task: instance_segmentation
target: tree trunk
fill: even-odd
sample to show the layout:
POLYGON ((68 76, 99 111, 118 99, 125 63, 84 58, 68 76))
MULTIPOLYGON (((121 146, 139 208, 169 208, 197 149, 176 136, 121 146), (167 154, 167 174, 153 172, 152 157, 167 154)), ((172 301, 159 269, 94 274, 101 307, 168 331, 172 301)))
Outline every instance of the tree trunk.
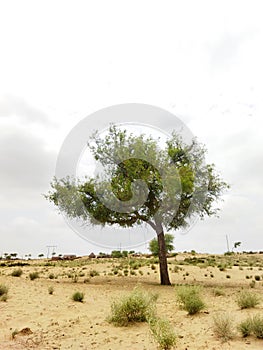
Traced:
POLYGON ((164 234, 163 230, 161 230, 161 233, 158 229, 157 233, 159 252, 159 263, 160 273, 161 285, 171 285, 171 283, 169 279, 168 269, 167 262, 166 250, 164 234))

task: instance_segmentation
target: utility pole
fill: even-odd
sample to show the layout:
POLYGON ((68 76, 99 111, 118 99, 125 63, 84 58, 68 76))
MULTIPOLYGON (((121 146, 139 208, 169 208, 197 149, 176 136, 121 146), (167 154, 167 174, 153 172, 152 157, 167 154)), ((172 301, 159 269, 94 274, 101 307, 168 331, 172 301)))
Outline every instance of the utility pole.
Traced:
POLYGON ((226 235, 227 248, 227 252, 229 252, 230 251, 229 246, 229 244, 228 235, 226 235))
POLYGON ((45 247, 49 248, 48 249, 47 254, 47 258, 49 258, 50 249, 52 249, 52 255, 54 253, 56 248, 58 247, 54 245, 49 245, 45 247))

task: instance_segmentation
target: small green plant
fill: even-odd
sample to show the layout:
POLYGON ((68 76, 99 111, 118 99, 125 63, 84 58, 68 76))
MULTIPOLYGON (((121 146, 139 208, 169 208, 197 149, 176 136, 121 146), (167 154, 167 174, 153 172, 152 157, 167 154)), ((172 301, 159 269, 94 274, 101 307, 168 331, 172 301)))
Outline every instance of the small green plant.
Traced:
POLYGON ((0 284, 0 297, 1 297, 8 294, 8 287, 6 285, 2 284, 0 284))
POLYGON ((15 339, 15 336, 19 333, 17 329, 15 329, 11 334, 11 338, 14 339, 15 339))
POLYGON ((263 317, 260 315, 255 315, 252 319, 252 330, 255 336, 259 339, 263 339, 263 317))
POLYGON ((251 289, 252 288, 255 288, 255 282, 256 284, 255 280, 252 280, 249 285, 251 289))
POLYGON ((217 315, 213 317, 213 327, 215 335, 219 338, 224 342, 233 339, 234 335, 234 333, 233 329, 234 329, 233 325, 233 321, 228 314, 220 314, 222 315, 217 315))
POLYGON ((34 280, 38 278, 39 278, 39 273, 37 271, 29 273, 29 276, 30 280, 34 280))
POLYGON ((100 275, 98 271, 93 269, 94 270, 90 270, 89 272, 89 276, 92 277, 99 276, 100 275))
POLYGON ((76 301, 77 302, 83 302, 84 297, 84 293, 78 291, 76 292, 72 295, 72 300, 76 301))
POLYGON ((18 268, 20 269, 16 269, 12 271, 11 276, 16 277, 20 277, 21 276, 23 272, 22 269, 18 268))
POLYGON ((153 337, 158 344, 160 348, 160 349, 167 350, 171 349, 176 343, 176 335, 173 329, 168 320, 153 317, 148 320, 149 325, 151 333, 153 337))
POLYGON ((198 313, 200 311, 205 308, 205 304, 201 298, 200 295, 200 288, 197 286, 181 286, 177 288, 177 298, 180 305, 182 309, 188 311, 188 314, 191 315, 198 313))
POLYGON ((253 329, 253 322, 251 318, 247 318, 247 319, 241 322, 237 327, 238 331, 240 331, 243 337, 247 337, 248 336, 252 333, 253 329))
POLYGON ((224 296, 225 294, 225 293, 222 288, 215 288, 213 291, 214 296, 224 296))
POLYGON ((48 288, 48 292, 51 296, 54 292, 54 287, 53 286, 49 286, 48 288))
POLYGON ((111 305, 111 314, 108 318, 108 322, 112 323, 116 326, 128 326, 129 323, 136 322, 145 322, 149 317, 153 317, 155 310, 155 303, 158 295, 153 295, 145 292, 139 289, 140 288, 135 288, 130 294, 130 295, 122 297, 119 301, 113 301, 111 305))
POLYGON ((238 295, 237 302, 238 306, 242 309, 250 308, 254 308, 256 306, 260 303, 258 295, 255 294, 247 291, 242 291, 239 296, 238 295))

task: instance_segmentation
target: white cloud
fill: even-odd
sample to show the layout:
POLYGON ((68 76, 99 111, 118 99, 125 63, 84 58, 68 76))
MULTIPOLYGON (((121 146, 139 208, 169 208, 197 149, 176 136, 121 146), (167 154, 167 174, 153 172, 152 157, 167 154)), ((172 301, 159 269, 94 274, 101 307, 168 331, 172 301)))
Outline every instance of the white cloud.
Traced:
POLYGON ((54 209, 41 197, 54 173, 56 154, 67 133, 83 118, 101 108, 118 103, 137 102, 153 104, 173 112, 182 119, 208 148, 208 161, 216 163, 222 174, 232 185, 222 212, 221 220, 209 219, 196 225, 188 236, 180 236, 178 248, 183 250, 187 247, 194 249, 220 251, 224 248, 224 235, 230 231, 232 239, 243 240, 250 249, 258 249, 257 238, 262 231, 259 209, 262 205, 262 95, 263 30, 260 0, 249 3, 245 1, 222 1, 217 3, 209 1, 188 2, 168 1, 164 4, 153 1, 135 1, 128 3, 122 1, 78 2, 46 2, 40 5, 33 1, 5 3, 0 14, 0 41, 1 45, 0 70, 0 115, 1 207, 3 218, 1 232, 8 232, 10 239, 4 239, 6 249, 24 250, 18 230, 23 231, 33 249, 41 248, 57 234, 64 249, 75 245, 79 251, 83 252, 83 243, 64 223, 62 219, 47 219, 54 209))

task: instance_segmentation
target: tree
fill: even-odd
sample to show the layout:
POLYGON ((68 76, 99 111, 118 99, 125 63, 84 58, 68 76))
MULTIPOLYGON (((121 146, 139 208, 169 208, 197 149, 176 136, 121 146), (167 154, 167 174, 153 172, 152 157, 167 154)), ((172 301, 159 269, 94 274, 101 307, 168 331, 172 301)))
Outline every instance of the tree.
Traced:
POLYGON ((233 252, 235 248, 236 250, 239 246, 240 248, 241 242, 235 242, 233 247, 232 250, 233 252))
POLYGON ((164 230, 177 230, 188 226, 191 219, 195 216, 202 218, 217 214, 218 210, 213 204, 220 196, 227 186, 216 173, 213 165, 208 165, 204 163, 205 148, 194 139, 186 144, 175 132, 167 142, 165 148, 161 149, 157 140, 150 136, 128 134, 127 130, 121 130, 112 124, 107 135, 101 139, 98 133, 94 134, 88 145, 95 159, 102 165, 104 173, 92 178, 87 177, 83 183, 79 179, 67 177, 62 179, 55 178, 51 183, 52 190, 45 197, 52 202, 70 219, 80 219, 87 225, 115 225, 123 227, 133 227, 137 225, 148 224, 156 232, 159 250, 160 279, 162 285, 170 285, 168 271, 164 230))
MULTIPOLYGON (((165 234, 164 236, 166 251, 166 253, 168 253, 174 250, 173 242, 174 238, 175 237, 171 234, 165 234)), ((159 249, 158 242, 157 238, 153 238, 149 243, 149 248, 148 248, 154 256, 158 256, 159 254, 159 249)))

